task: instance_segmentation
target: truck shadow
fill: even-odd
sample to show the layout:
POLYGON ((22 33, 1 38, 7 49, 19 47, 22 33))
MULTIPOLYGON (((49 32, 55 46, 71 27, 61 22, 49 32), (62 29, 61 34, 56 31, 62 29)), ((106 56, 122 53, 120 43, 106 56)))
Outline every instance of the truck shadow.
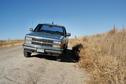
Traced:
POLYGON ((75 63, 73 62, 78 62, 80 58, 79 54, 80 50, 81 47, 82 49, 82 44, 78 44, 73 47, 71 48, 73 49, 68 49, 64 51, 63 55, 58 57, 57 56, 45 55, 40 54, 34 55, 31 56, 34 57, 43 58, 49 60, 57 61, 57 59, 61 61, 59 62, 70 62, 75 63))

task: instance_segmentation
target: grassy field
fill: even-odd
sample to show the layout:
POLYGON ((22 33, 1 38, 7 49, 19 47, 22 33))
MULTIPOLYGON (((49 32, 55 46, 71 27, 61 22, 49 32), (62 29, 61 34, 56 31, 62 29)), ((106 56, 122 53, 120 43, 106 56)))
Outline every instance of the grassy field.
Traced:
POLYGON ((0 48, 3 47, 8 47, 12 46, 21 45, 23 44, 23 40, 0 40, 0 48))
POLYGON ((90 80, 87 81, 87 84, 126 84, 126 29, 119 30, 113 29, 111 31, 101 34, 94 35, 92 36, 88 36, 72 39, 70 40, 70 44, 73 46, 79 44, 81 44, 83 46, 80 50, 79 56, 80 54, 80 59, 79 63, 80 67, 87 71, 88 72, 90 76, 90 80))

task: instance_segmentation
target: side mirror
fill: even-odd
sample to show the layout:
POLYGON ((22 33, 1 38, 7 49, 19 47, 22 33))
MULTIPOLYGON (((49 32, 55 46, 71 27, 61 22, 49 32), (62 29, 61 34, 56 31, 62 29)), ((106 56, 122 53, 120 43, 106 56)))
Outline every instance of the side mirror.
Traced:
POLYGON ((29 28, 29 31, 33 32, 33 28, 29 28))
POLYGON ((71 36, 71 34, 69 33, 67 33, 66 36, 71 36))

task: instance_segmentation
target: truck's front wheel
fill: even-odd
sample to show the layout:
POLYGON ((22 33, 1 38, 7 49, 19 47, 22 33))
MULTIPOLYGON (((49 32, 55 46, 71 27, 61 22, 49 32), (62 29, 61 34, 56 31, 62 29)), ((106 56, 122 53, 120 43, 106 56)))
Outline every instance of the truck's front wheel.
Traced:
POLYGON ((24 56, 27 57, 31 57, 31 53, 26 51, 25 49, 24 52, 24 56))

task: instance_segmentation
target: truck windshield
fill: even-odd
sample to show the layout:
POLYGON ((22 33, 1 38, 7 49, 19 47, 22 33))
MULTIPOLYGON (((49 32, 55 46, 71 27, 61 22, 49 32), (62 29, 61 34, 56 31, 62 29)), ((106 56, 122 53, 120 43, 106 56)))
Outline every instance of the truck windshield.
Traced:
POLYGON ((59 26, 51 25, 41 25, 41 24, 37 26, 34 31, 37 32, 44 32, 56 34, 64 35, 64 28, 59 26))

